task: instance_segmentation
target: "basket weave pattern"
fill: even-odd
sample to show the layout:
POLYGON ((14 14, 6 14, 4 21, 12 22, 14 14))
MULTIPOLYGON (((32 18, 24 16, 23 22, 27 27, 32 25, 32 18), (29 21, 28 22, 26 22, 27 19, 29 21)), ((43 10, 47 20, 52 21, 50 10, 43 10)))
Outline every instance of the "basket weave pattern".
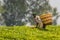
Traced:
POLYGON ((48 14, 44 14, 40 15, 40 17, 43 23, 46 24, 52 23, 52 14, 50 13, 46 13, 48 14))

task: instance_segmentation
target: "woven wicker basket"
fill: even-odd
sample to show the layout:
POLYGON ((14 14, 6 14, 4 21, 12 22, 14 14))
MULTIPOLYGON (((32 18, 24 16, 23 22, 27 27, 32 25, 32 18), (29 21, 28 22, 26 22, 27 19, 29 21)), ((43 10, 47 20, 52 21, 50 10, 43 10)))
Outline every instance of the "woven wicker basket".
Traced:
POLYGON ((46 24, 52 24, 52 14, 51 13, 48 13, 40 15, 40 17, 43 23, 46 24))

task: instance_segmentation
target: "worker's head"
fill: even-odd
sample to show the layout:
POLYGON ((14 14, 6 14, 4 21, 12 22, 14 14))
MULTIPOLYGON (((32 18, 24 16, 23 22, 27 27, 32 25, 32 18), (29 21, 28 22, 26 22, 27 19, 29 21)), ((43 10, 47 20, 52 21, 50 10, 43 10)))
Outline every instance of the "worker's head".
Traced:
POLYGON ((35 16, 36 18, 36 14, 32 14, 34 18, 35 16))

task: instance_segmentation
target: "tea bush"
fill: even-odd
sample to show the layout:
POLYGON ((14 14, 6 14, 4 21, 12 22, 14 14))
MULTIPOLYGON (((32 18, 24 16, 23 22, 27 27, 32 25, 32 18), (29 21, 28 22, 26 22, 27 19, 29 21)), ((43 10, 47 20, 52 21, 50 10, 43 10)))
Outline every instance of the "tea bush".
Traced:
POLYGON ((5 26, 1 26, 0 29, 0 40, 60 40, 60 27, 58 26, 48 26, 47 25, 46 30, 42 30, 37 28, 32 28, 24 26, 17 26, 11 27, 13 26, 9 27, 5 26))

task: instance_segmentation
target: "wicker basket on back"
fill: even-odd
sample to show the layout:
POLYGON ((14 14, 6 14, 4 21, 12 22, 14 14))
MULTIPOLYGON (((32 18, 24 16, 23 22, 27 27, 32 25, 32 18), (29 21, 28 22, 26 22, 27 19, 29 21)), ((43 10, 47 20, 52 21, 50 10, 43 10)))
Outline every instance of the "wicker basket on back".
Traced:
POLYGON ((48 13, 40 15, 40 17, 43 23, 47 25, 50 24, 48 25, 52 24, 52 14, 51 13, 48 13))

